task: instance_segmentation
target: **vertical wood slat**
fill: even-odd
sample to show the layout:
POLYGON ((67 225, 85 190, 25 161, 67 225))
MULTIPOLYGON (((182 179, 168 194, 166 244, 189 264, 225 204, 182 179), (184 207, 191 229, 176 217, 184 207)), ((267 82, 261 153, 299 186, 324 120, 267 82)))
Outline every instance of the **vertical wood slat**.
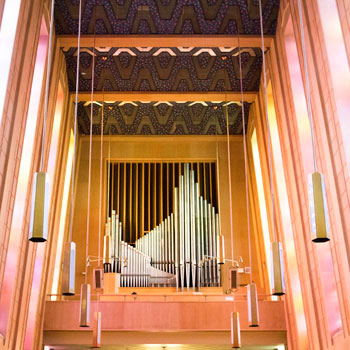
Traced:
POLYGON ((125 241, 127 241, 126 223, 126 164, 124 161, 123 166, 124 177, 123 180, 123 232, 125 232, 124 237, 125 237, 125 241))
POLYGON ((129 169, 129 189, 130 193, 129 198, 129 230, 130 238, 133 238, 131 237, 132 235, 132 207, 133 189, 133 178, 132 173, 133 175, 133 170, 132 163, 128 163, 130 164, 129 169))
POLYGON ((160 189, 159 202, 160 211, 159 209, 160 215, 159 222, 160 224, 163 220, 164 219, 163 214, 163 165, 164 164, 160 163, 160 178, 159 185, 160 189))
MULTIPOLYGON (((201 163, 197 162, 197 183, 201 184, 200 183, 200 164, 201 163)), ((201 195, 201 186, 199 186, 199 195, 201 195)))
POLYGON ((110 205, 110 210, 109 215, 111 218, 113 208, 114 206, 114 170, 115 164, 113 164, 111 174, 111 188, 110 205))
POLYGON ((204 198, 208 200, 207 191, 207 186, 206 171, 205 163, 203 163, 203 176, 204 190, 204 194, 203 192, 204 198))
POLYGON ((144 222, 145 214, 144 205, 145 201, 144 203, 145 195, 144 197, 145 181, 145 175, 144 177, 145 172, 144 169, 145 165, 146 164, 142 163, 142 177, 141 175, 142 180, 141 185, 142 203, 142 207, 140 207, 144 210, 141 210, 141 229, 140 234, 141 232, 142 236, 144 235, 144 231, 145 227, 144 222))
POLYGON ((175 168, 175 164, 173 161, 172 165, 173 163, 173 187, 172 192, 173 190, 173 194, 172 199, 173 197, 172 206, 172 211, 174 214, 175 206, 175 190, 174 190, 176 186, 176 182, 175 177, 176 179, 175 168))
POLYGON ((135 206, 135 230, 136 240, 140 237, 139 232, 139 225, 138 216, 139 218, 138 211, 139 204, 138 201, 138 173, 138 163, 135 164, 136 180, 136 185, 135 187, 136 191, 135 195, 136 199, 135 198, 136 203, 134 204, 135 206))
POLYGON ((148 164, 148 231, 152 230, 151 229, 151 219, 150 202, 151 204, 150 197, 151 197, 150 188, 151 188, 150 183, 151 183, 150 178, 151 173, 150 168, 151 166, 149 162, 148 164))
POLYGON ((120 199, 119 201, 121 191, 120 190, 120 163, 117 163, 117 185, 118 197, 116 203, 117 201, 116 207, 116 211, 118 215, 120 215, 120 211, 119 213, 120 207, 120 199))
POLYGON ((154 164, 153 181, 153 190, 154 188, 153 194, 154 192, 153 201, 153 209, 154 225, 152 226, 157 226, 157 194, 156 183, 156 179, 157 167, 155 162, 154 164))
POLYGON ((166 185, 167 191, 167 196, 166 200, 167 206, 167 217, 169 217, 170 213, 169 211, 170 203, 169 190, 170 192, 169 187, 169 164, 167 161, 166 165, 167 175, 166 179, 167 177, 167 187, 166 185))
MULTIPOLYGON (((176 177, 178 177, 185 162, 178 162, 148 163, 142 162, 138 163, 126 162, 116 162, 111 164, 110 195, 111 203, 110 210, 115 209, 120 216, 125 234, 126 241, 132 242, 151 230, 173 212, 174 204, 174 195, 171 193, 177 184, 176 177)), ((200 183, 201 193, 207 201, 216 207, 218 203, 217 200, 217 179, 215 171, 217 166, 216 162, 202 162, 196 161, 190 163, 190 169, 196 172, 196 179, 200 183)))
POLYGON ((213 206, 213 199, 212 184, 212 176, 211 167, 211 163, 206 163, 208 164, 209 174, 209 182, 210 198, 210 202, 213 206))

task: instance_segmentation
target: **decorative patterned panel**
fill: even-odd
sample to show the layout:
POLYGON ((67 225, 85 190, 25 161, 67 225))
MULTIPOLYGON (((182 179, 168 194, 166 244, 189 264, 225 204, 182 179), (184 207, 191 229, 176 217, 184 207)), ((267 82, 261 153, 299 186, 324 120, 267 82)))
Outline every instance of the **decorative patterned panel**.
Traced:
MULTIPOLYGON (((82 34, 94 34, 94 22, 96 22, 96 35, 109 34, 233 34, 260 35, 258 0, 132 0, 83 0, 82 13, 82 34), (96 2, 96 10, 93 9, 96 2)), ((78 22, 78 0, 56 0, 55 13, 56 34, 77 34, 78 22)), ((280 0, 264 0, 263 5, 263 17, 265 34, 275 35, 276 25, 280 0)))
MULTIPOLYGON (((233 102, 229 103, 222 102, 218 103, 210 102, 186 102, 182 103, 170 102, 163 103, 157 102, 141 103, 143 102, 114 102, 112 103, 105 103, 104 112, 104 134, 119 135, 205 135, 226 134, 226 108, 229 116, 229 126, 230 134, 235 135, 242 134, 242 110, 241 105, 233 102)), ((80 102, 78 108, 79 120, 79 132, 84 135, 90 133, 90 102, 80 102)), ((101 135, 101 118, 102 110, 101 103, 94 103, 93 128, 93 134, 97 135, 101 135)), ((250 104, 245 102, 245 115, 248 117, 250 104)))
MULTIPOLYGON (((240 91, 239 72, 239 49, 231 47, 219 48, 174 48, 145 47, 141 48, 96 48, 95 53, 95 91, 118 91, 162 91, 166 92, 179 91, 240 91)), ((259 87, 262 62, 262 57, 260 48, 241 48, 243 85, 244 91, 258 91, 259 87)), ((82 73, 79 83, 80 91, 91 91, 92 48, 82 48, 81 53, 80 68, 82 73)), ((71 91, 75 90, 76 69, 77 61, 77 48, 65 48, 64 52, 66 57, 69 85, 71 91)))

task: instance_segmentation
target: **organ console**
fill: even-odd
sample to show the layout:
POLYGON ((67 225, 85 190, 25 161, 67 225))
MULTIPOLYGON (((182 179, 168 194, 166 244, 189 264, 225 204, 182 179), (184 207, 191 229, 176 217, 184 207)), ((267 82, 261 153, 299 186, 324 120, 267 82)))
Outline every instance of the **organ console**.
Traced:
POLYGON ((193 288, 199 290, 201 286, 212 287, 221 285, 221 274, 220 267, 224 260, 223 255, 223 240, 220 234, 219 216, 215 207, 200 195, 199 184, 195 182, 194 170, 190 170, 190 165, 186 162, 183 169, 183 174, 179 175, 178 186, 173 188, 174 194, 174 211, 159 224, 136 241, 134 246, 123 241, 122 223, 119 219, 119 215, 113 209, 111 217, 106 222, 104 241, 104 272, 113 272, 121 274, 121 287, 175 286, 181 290, 193 288), (221 259, 217 258, 221 253, 221 259))

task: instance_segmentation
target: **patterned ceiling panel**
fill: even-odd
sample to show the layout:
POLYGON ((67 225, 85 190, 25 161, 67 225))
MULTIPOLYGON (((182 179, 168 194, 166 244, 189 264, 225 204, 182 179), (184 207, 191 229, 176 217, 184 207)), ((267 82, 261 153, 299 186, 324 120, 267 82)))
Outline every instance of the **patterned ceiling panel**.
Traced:
MULTIPOLYGON (((119 135, 207 135, 226 134, 226 108, 228 113, 230 135, 238 135, 242 134, 242 109, 240 104, 235 103, 193 102, 186 102, 182 103, 170 102, 151 102, 147 103, 137 102, 115 102, 104 104, 104 134, 119 135)), ((90 102, 81 102, 78 106, 78 115, 79 131, 82 135, 86 135, 90 133, 90 113, 91 107, 90 102)), ((93 128, 93 135, 101 135, 101 124, 102 106, 100 102, 94 103, 93 128)), ((245 115, 248 117, 250 104, 245 102, 245 115)))
MULTIPOLYGON (((95 48, 95 91, 155 91, 171 92, 176 91, 197 91, 201 92, 216 91, 240 91, 239 70, 239 49, 231 47, 225 48, 173 48, 146 47, 142 48, 95 48)), ((259 87, 262 62, 261 50, 257 48, 241 48, 243 87, 244 91, 258 91, 259 87)), ((81 48, 79 91, 91 91, 92 57, 93 53, 92 48, 81 48)), ((64 48, 67 66, 69 86, 71 91, 75 90, 77 55, 77 48, 64 48)))
MULTIPOLYGON (((82 34, 93 34, 96 21, 96 35, 109 34, 227 34, 235 34, 256 35, 260 34, 258 0, 121 0, 82 0, 82 34), (96 11, 93 9, 96 2, 96 11)), ((55 13, 56 34, 77 34, 78 24, 78 0, 56 0, 55 13)), ((280 0, 263 0, 263 18, 265 34, 273 35, 275 32, 280 0)))

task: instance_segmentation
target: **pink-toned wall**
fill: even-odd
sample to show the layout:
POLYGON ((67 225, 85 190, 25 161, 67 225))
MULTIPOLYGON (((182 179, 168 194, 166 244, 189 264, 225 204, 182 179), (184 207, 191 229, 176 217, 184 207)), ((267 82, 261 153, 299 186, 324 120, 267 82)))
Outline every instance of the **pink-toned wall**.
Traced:
MULTIPOLYGON (((2 329, 0 333, 0 349, 41 349, 44 300, 48 290, 55 253, 54 246, 56 240, 57 218, 59 214, 62 191, 62 182, 60 174, 64 167, 55 166, 54 177, 50 179, 53 193, 51 199, 54 204, 50 213, 49 223, 50 241, 40 246, 40 254, 37 254, 36 246, 28 241, 28 231, 33 173, 39 170, 39 160, 41 152, 41 137, 43 121, 43 111, 44 89, 36 91, 38 103, 37 124, 26 123, 30 102, 33 75, 36 65, 37 50, 43 16, 47 27, 49 11, 47 6, 49 2, 41 0, 22 1, 19 15, 18 24, 11 65, 0 131, 0 174, 1 202, 0 219, 1 224, 0 235, 0 292, 2 300, 7 300, 0 312, 2 329), (11 229, 17 187, 19 180, 19 170, 22 159, 29 159, 29 173, 27 183, 23 183, 26 190, 22 193, 23 217, 19 218, 20 229, 16 231, 11 229), (26 127, 35 129, 33 140, 33 151, 31 155, 23 146, 26 127), (6 265, 11 265, 7 271, 14 271, 4 280, 6 265), (17 254, 13 255, 9 249, 9 242, 13 242, 12 251, 17 254)), ((44 167, 48 166, 58 87, 60 82, 64 95, 62 111, 64 115, 70 114, 66 111, 69 99, 64 58, 58 46, 54 46, 53 68, 51 72, 50 93, 46 134, 44 167)), ((56 156, 57 164, 65 164, 71 126, 69 119, 65 117, 57 141, 59 146, 56 156)), ((46 52, 40 55, 40 65, 45 64, 46 52)), ((44 82, 46 74, 45 67, 41 67, 44 82)))
MULTIPOLYGON (((305 84, 297 1, 281 1, 276 39, 267 56, 268 62, 268 76, 272 86, 283 159, 296 253, 298 265, 296 271, 300 281, 306 326, 306 330, 300 329, 298 323, 297 299, 291 291, 289 276, 292 268, 285 253, 287 286, 286 305, 289 347, 293 349, 345 349, 349 347, 349 318, 350 304, 348 291, 350 287, 349 260, 349 227, 350 207, 349 175, 341 125, 336 105, 336 97, 331 77, 330 68, 318 5, 318 0, 303 1, 304 28, 306 36, 306 46, 311 88, 311 101, 314 118, 314 125, 317 163, 320 170, 324 175, 329 212, 331 241, 320 247, 311 242, 306 174, 310 171, 305 159, 310 160, 310 133, 300 129, 300 105, 294 103, 295 91, 293 86, 290 65, 298 65, 302 75, 301 84, 305 84), (298 54, 293 58, 288 50, 287 37, 291 30, 298 54)), ((344 8, 346 2, 339 0, 337 5, 345 10, 340 15, 346 46, 349 51, 349 34, 348 15, 344 8)), ((279 227, 280 239, 284 242, 283 227, 279 227)), ((260 98, 260 104, 265 103, 260 98)), ((260 114, 265 114, 263 109, 260 114)))

